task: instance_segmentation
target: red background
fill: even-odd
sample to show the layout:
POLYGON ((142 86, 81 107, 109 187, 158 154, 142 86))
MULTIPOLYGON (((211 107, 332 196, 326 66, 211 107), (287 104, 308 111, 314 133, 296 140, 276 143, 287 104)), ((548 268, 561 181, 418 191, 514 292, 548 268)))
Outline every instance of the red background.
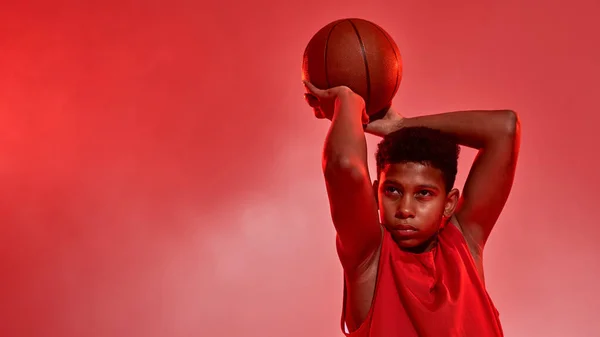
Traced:
MULTIPOLYGON (((3 3, 0 12, 0 332, 1 336, 145 336, 339 336, 342 276, 335 252, 334 238, 320 166, 321 150, 328 123, 315 120, 303 100, 300 68, 303 49, 313 33, 330 21, 348 16, 372 20, 386 29, 398 43, 404 59, 404 77, 394 104, 407 117, 461 109, 511 108, 519 112, 522 120, 522 150, 513 192, 486 249, 485 269, 488 288, 498 307, 507 336, 600 336, 600 299, 596 279, 600 274, 597 213, 600 184, 598 156, 598 103, 600 64, 598 5, 593 1, 370 1, 295 1, 284 4, 276 0, 224 1, 214 3, 149 1, 3 3)), ((458 182, 461 187, 475 152, 463 151, 458 182)), ((369 136, 371 154, 378 139, 369 136)))

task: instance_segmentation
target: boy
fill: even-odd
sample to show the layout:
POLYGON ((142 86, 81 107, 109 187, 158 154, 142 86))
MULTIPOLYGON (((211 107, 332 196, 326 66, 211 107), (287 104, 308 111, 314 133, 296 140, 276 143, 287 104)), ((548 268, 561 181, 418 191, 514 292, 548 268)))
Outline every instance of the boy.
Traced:
POLYGON ((332 121, 324 146, 323 167, 332 218, 337 234, 336 243, 338 255, 344 271, 344 300, 342 314, 342 328, 347 336, 358 337, 418 336, 425 337, 464 336, 472 337, 503 336, 498 314, 485 289, 482 256, 484 245, 505 204, 511 189, 519 150, 520 130, 517 115, 511 111, 464 111, 404 119, 390 108, 383 118, 369 123, 364 100, 345 86, 322 90, 305 81, 308 92, 306 97, 317 118, 326 118, 332 121), (479 152, 466 181, 462 197, 454 187, 459 149, 458 144, 476 148, 479 152), (377 180, 371 184, 367 163, 367 150, 364 132, 384 137, 377 150, 377 180))

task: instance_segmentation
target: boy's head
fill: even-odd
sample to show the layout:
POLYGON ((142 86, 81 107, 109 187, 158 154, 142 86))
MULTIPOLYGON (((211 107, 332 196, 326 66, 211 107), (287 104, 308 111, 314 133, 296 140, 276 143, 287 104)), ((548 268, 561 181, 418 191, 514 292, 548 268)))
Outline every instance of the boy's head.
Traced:
POLYGON ((444 217, 448 218, 452 216, 459 197, 459 191, 453 188, 456 176, 459 146, 452 137, 437 130, 423 127, 402 128, 387 135, 378 146, 376 157, 378 179, 374 183, 382 224, 387 228, 400 247, 411 249, 426 248, 441 226, 444 217))

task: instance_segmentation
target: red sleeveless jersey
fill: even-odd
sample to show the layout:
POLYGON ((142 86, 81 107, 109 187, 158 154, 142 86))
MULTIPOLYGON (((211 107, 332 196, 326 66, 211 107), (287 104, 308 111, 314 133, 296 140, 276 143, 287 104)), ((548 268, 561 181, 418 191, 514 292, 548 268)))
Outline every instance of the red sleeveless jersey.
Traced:
MULTIPOLYGON (((461 232, 450 223, 439 233, 437 245, 429 252, 418 254, 402 251, 393 240, 389 232, 384 231, 374 296, 369 313, 359 329, 347 335, 353 337, 492 337, 503 336, 498 312, 494 306, 477 272, 476 266, 461 232)), ((345 333, 345 316, 346 296, 344 290, 344 306, 342 313, 342 329, 345 333)))

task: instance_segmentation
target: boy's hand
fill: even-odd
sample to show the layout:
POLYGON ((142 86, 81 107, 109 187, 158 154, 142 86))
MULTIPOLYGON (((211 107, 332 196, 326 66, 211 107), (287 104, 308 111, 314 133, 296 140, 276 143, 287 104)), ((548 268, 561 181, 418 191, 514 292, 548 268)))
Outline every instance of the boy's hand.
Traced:
POLYGON ((365 128, 365 132, 379 136, 384 136, 397 129, 399 122, 404 118, 391 107, 387 109, 387 110, 382 118, 376 119, 369 123, 365 128))
MULTIPOLYGON (((306 101, 313 109, 316 117, 320 119, 327 119, 332 120, 334 114, 336 101, 337 99, 344 100, 355 100, 360 101, 361 105, 364 107, 364 101, 362 97, 354 92, 347 86, 339 86, 324 90, 318 88, 308 81, 303 81, 308 91, 309 92, 304 94, 306 101)), ((368 123, 369 118, 364 108, 363 108, 362 115, 362 120, 363 124, 368 123)))

